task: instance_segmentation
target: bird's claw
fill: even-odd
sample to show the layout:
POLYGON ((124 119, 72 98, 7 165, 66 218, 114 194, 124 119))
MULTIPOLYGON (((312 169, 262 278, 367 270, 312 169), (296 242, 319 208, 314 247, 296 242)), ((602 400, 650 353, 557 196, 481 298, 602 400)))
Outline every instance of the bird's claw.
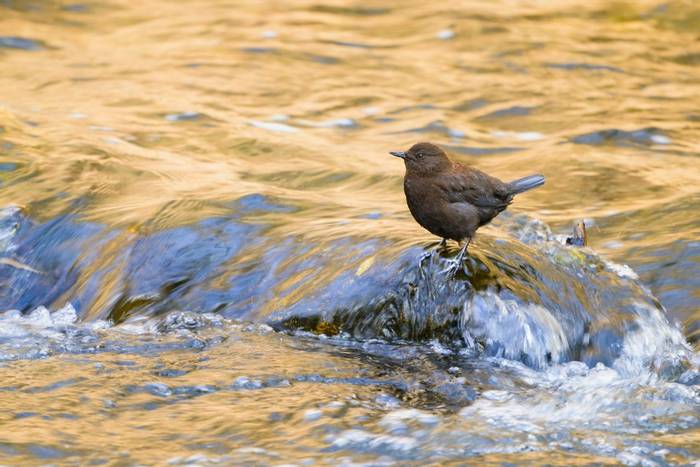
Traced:
POLYGON ((464 245, 460 250, 457 256, 454 258, 453 263, 450 267, 443 271, 443 273, 447 272, 449 279, 453 279, 460 268, 467 274, 468 272, 464 263, 464 258, 466 254, 469 245, 471 241, 471 237, 464 245))
POLYGON ((463 261, 457 260, 453 260, 451 265, 440 272, 443 274, 447 274, 447 279, 452 279, 456 276, 461 268, 466 274, 466 268, 463 261))

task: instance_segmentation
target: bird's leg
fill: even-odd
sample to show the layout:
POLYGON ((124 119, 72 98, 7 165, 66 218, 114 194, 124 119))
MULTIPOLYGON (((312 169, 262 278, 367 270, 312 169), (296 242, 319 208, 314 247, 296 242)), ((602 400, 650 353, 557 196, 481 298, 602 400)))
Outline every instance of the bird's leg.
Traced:
POLYGON ((447 239, 443 237, 438 247, 438 249, 443 250, 446 248, 447 244, 447 239))
POLYGON ((471 241, 471 238, 468 238, 466 242, 460 251, 454 261, 458 264, 456 265, 461 265, 463 262, 464 257, 467 251, 467 249, 471 241))
POLYGON ((447 270, 449 273, 449 278, 453 278, 460 267, 463 267, 463 260, 466 253, 469 245, 471 241, 471 238, 468 238, 453 261, 452 267, 447 270))

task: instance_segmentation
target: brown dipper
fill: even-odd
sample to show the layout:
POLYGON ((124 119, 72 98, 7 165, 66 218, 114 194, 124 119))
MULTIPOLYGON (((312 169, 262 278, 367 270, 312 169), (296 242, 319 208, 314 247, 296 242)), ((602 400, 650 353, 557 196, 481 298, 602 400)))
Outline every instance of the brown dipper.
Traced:
POLYGON ((443 149, 431 143, 423 142, 414 145, 406 152, 389 152, 395 156, 404 159, 406 170, 404 181, 404 189, 409 210, 419 224, 433 234, 443 238, 443 246, 449 238, 458 242, 466 241, 455 260, 458 268, 470 242, 478 228, 488 223, 509 205, 515 195, 543 185, 545 180, 542 175, 533 175, 506 183, 479 170, 451 161, 443 149))

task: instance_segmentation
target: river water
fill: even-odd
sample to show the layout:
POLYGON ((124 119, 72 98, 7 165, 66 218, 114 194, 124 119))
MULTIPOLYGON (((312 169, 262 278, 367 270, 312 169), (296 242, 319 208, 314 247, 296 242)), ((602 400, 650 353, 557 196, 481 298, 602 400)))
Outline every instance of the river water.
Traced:
POLYGON ((350 465, 509 463, 668 465, 698 462, 700 455, 700 5, 692 1, 519 1, 405 2, 128 0, 68 2, 0 0, 0 422, 0 462, 9 464, 350 465), (460 160, 507 180, 539 171, 547 177, 546 186, 519 197, 509 211, 478 233, 462 271, 452 280, 444 272, 457 247, 439 253, 435 239, 413 222, 403 200, 401 162, 387 154, 423 140, 440 143, 460 160), (563 240, 580 217, 588 224, 589 248, 564 247, 563 240))

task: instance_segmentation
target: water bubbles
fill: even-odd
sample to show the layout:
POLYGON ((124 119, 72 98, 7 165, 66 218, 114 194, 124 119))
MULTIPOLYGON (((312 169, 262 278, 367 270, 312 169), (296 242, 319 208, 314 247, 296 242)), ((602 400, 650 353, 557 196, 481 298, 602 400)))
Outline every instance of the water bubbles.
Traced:
POLYGON ((89 125, 89 129, 94 131, 107 132, 113 132, 114 128, 108 126, 100 125, 89 125))
POLYGON ((436 38, 437 38, 441 40, 449 40, 453 38, 454 38, 455 34, 453 30, 448 29, 444 29, 436 33, 436 38))
POLYGON ((53 313, 43 306, 38 307, 26 315, 21 314, 18 310, 10 310, 0 314, 0 335, 11 336, 22 336, 37 332, 41 333, 45 331, 52 335, 54 328, 64 327, 72 324, 77 321, 77 313, 70 303, 53 313))
POLYGON ((375 398, 375 402, 380 405, 387 408, 398 408, 400 405, 400 401, 394 397, 387 394, 381 393, 375 398))
POLYGON ((306 410, 303 414, 303 418, 305 422, 311 422, 319 420, 323 415, 323 414, 320 410, 316 409, 308 409, 310 410, 306 410))
POLYGON ((251 379, 245 376, 239 376, 234 382, 232 386, 235 389, 259 389, 263 387, 262 381, 258 379, 251 379))
POLYGON ((144 383, 143 390, 148 393, 159 397, 167 397, 172 395, 172 390, 165 384, 157 382, 144 383))
POLYGON ((202 453, 198 453, 185 457, 174 457, 167 460, 167 465, 179 465, 196 466, 205 465, 218 464, 225 460, 225 459, 217 457, 208 456, 202 453))
POLYGON ((448 128, 447 131, 448 136, 452 137, 453 138, 464 138, 466 134, 464 131, 457 129, 452 128, 448 128))
POLYGON ((353 445, 361 445, 371 440, 374 437, 369 433, 362 430, 347 430, 336 436, 331 436, 328 438, 333 446, 337 448, 344 449, 353 445))
POLYGON ((351 118, 338 118, 336 119, 332 119, 321 121, 314 121, 301 119, 296 121, 299 124, 305 126, 316 128, 354 128, 358 126, 357 122, 351 118))
POLYGON ((514 132, 495 130, 490 133, 493 137, 498 138, 508 138, 517 140, 522 141, 538 141, 544 138, 544 135, 541 133, 533 131, 523 132, 514 132))
POLYGON ((658 134, 652 134, 650 138, 653 143, 664 145, 671 144, 672 140, 668 137, 664 135, 658 134))
POLYGON ((168 314, 157 323, 156 327, 159 333, 170 333, 179 330, 194 330, 203 328, 208 326, 221 324, 221 319, 215 315, 198 313, 183 311, 175 311, 168 314))
POLYGON ((270 116, 269 120, 273 122, 282 122, 290 120, 290 116, 285 114, 274 114, 270 116))
POLYGON ((409 424, 415 424, 427 426, 434 426, 440 423, 440 419, 437 415, 415 409, 401 409, 390 412, 379 421, 379 425, 385 428, 388 432, 393 433, 404 432, 409 424))
POLYGON ((615 263, 611 261, 605 261, 604 263, 607 269, 613 272, 619 276, 626 279, 635 280, 639 280, 639 277, 635 271, 627 265, 615 263))
POLYGON ((418 443, 415 438, 403 436, 377 435, 363 430, 351 429, 343 432, 338 435, 332 435, 327 438, 333 448, 342 449, 367 450, 375 452, 399 452, 406 453, 417 448, 418 443))
POLYGON ((284 133, 295 133, 299 131, 299 129, 295 127, 283 123, 273 122, 267 122, 256 120, 249 120, 248 124, 256 128, 264 129, 270 131, 284 133))
POLYGON ((430 343, 431 350, 436 353, 442 355, 449 355, 454 354, 452 350, 446 347, 440 342, 437 340, 432 340, 430 343))

